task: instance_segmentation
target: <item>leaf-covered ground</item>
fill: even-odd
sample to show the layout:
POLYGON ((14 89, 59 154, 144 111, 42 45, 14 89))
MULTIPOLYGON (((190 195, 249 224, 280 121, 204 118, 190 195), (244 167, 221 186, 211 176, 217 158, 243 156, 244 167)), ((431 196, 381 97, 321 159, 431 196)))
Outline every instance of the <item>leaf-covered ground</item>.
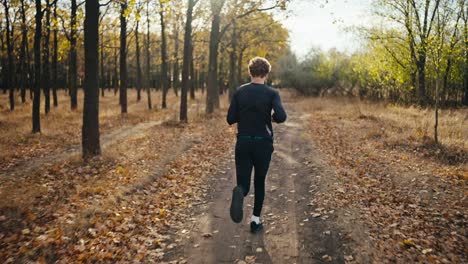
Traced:
MULTIPOLYGON (((466 243, 467 145, 466 133, 467 112, 463 110, 441 113, 441 132, 442 147, 430 143, 430 111, 339 100, 304 99, 283 93, 290 116, 289 123, 277 128, 276 150, 267 184, 264 219, 266 226, 265 235, 258 237, 248 236, 248 229, 230 224, 227 213, 233 171, 232 150, 236 131, 225 124, 224 116, 225 106, 218 114, 208 117, 203 116, 203 105, 196 101, 191 102, 188 126, 172 121, 177 117, 175 108, 147 113, 144 103, 132 105, 135 114, 121 118, 117 106, 111 99, 104 99, 102 122, 103 156, 86 162, 79 159, 79 133, 67 126, 79 126, 80 113, 54 111, 44 120, 45 133, 40 136, 28 136, 29 128, 13 118, 23 116, 26 121, 27 111, 2 116, 0 120, 2 155, 0 171, 0 260, 5 263, 39 263, 142 262, 201 263, 209 258, 214 264, 226 259, 241 263, 283 263, 287 261, 309 260, 318 263, 467 263, 466 243), (194 229, 202 227, 206 216, 216 228, 187 239, 194 229), (31 138, 21 144, 23 137, 31 138), (17 133, 13 128, 18 123, 17 133)), ((178 99, 171 95, 172 102, 178 99)))
MULTIPOLYGON (((118 140, 112 140, 103 150, 103 156, 86 162, 75 156, 60 161, 43 164, 30 174, 21 174, 21 168, 15 167, 15 175, 5 174, 0 176, 0 258, 6 263, 37 261, 41 263, 66 263, 104 261, 115 261, 130 262, 136 259, 143 262, 156 261, 163 256, 166 241, 173 227, 178 225, 184 216, 179 213, 194 202, 203 200, 199 183, 203 177, 217 169, 215 164, 225 153, 233 138, 233 131, 226 129, 223 115, 215 115, 208 118, 198 115, 201 110, 197 102, 192 102, 190 114, 191 121, 190 125, 180 125, 172 121, 173 110, 160 111, 159 115, 166 116, 169 120, 133 132, 118 140)), ((30 160, 34 162, 42 161, 41 157, 30 160)))
POLYGON ((468 152, 467 148, 468 138, 468 114, 465 109, 458 112, 444 111, 441 117, 443 146, 435 146, 429 137, 432 126, 426 119, 433 117, 432 111, 378 105, 342 100, 308 99, 299 101, 299 107, 310 114, 308 125, 310 135, 316 147, 327 154, 329 164, 335 172, 328 185, 315 197, 314 202, 325 208, 338 210, 339 221, 358 245, 355 249, 359 263, 375 262, 380 263, 466 263, 468 259, 466 230, 467 218, 467 206, 468 152))
MULTIPOLYGON (((41 134, 32 134, 31 107, 31 101, 16 106, 15 111, 11 112, 6 108, 0 108, 0 163, 0 174, 7 171, 9 175, 16 166, 22 168, 35 158, 46 157, 69 150, 77 150, 81 143, 82 106, 81 102, 76 110, 71 110, 69 98, 64 91, 59 91, 59 107, 53 107, 48 115, 44 114, 42 101, 41 108, 41 134)), ((136 92, 129 89, 128 98, 128 114, 121 115, 118 100, 118 94, 114 96, 113 92, 106 92, 105 96, 100 98, 100 131, 102 135, 110 134, 121 129, 125 130, 130 127, 143 122, 156 121, 175 116, 177 109, 174 103, 178 99, 171 93, 168 97, 169 109, 164 111, 148 111, 146 101, 136 102, 136 92)), ((160 93, 153 93, 153 99, 159 108, 160 93)), ((0 94, 0 101, 7 102, 7 95, 0 94)), ((83 100, 83 94, 81 91, 78 95, 79 102, 83 100)))

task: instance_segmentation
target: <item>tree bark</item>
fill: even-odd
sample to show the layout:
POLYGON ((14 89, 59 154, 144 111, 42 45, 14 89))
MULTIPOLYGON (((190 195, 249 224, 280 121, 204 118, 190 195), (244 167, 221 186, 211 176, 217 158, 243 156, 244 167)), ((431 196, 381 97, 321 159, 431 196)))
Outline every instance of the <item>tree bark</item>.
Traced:
POLYGON ((43 87, 45 98, 45 112, 47 115, 50 111, 50 44, 50 36, 51 32, 50 25, 50 0, 46 0, 46 19, 45 21, 46 33, 44 37, 44 45, 43 49, 44 53, 44 57, 43 80, 43 87))
MULTIPOLYGON (((467 12, 463 12, 464 29, 463 33, 464 32, 463 36, 465 45, 464 46, 465 63, 464 72, 464 86, 462 98, 462 104, 466 106, 468 106, 468 16, 467 12)), ((465 10, 468 11, 468 7, 465 6, 465 10)))
POLYGON ((58 87, 58 26, 56 25, 57 21, 57 2, 55 2, 54 5, 54 13, 53 11, 54 19, 55 23, 53 33, 53 52, 52 73, 52 85, 53 99, 53 103, 54 107, 57 107, 58 105, 57 91, 58 87))
POLYGON ((165 29, 164 12, 164 7, 162 2, 160 0, 160 8, 159 12, 160 16, 161 36, 161 48, 162 70, 161 74, 162 78, 161 77, 162 84, 162 103, 161 108, 166 108, 167 107, 166 103, 166 99, 168 88, 169 80, 167 60, 167 46, 165 29))
POLYGON ((239 55, 237 59, 237 70, 236 75, 237 73, 236 82, 237 83, 240 85, 242 84, 242 74, 243 58, 245 50, 246 49, 241 49, 239 53, 239 55))
POLYGON ((77 40, 77 25, 76 21, 77 17, 77 8, 78 8, 76 0, 71 0, 71 19, 70 28, 71 26, 70 33, 70 64, 69 71, 70 89, 71 109, 74 110, 77 108, 77 52, 76 48, 77 40))
POLYGON ((176 96, 178 96, 178 91, 180 82, 179 79, 179 59, 178 55, 179 47, 179 27, 178 23, 179 19, 180 18, 176 17, 175 20, 174 42, 174 54, 173 69, 172 74, 173 72, 173 80, 172 85, 176 96))
POLYGON ((33 99, 34 82, 34 78, 35 72, 34 66, 31 62, 30 52, 29 45, 27 42, 26 49, 26 65, 29 75, 27 79, 27 84, 29 88, 29 96, 32 101, 33 99))
POLYGON ((35 18, 36 26, 34 38, 34 59, 35 77, 34 94, 32 110, 32 133, 41 133, 40 118, 40 111, 41 75, 41 45, 42 23, 42 16, 43 16, 41 4, 41 0, 35 0, 36 13, 35 18))
POLYGON ((191 53, 190 70, 190 97, 192 100, 195 99, 195 85, 197 81, 195 73, 194 64, 194 57, 193 52, 194 50, 193 43, 190 48, 191 49, 191 53))
POLYGON ((151 88, 151 77, 150 52, 150 28, 149 7, 149 0, 147 0, 147 23, 146 44, 146 83, 145 81, 147 96, 148 109, 152 109, 151 88))
POLYGON ((439 143, 438 138, 438 122, 439 118, 438 117, 439 99, 439 74, 437 74, 436 81, 436 88, 435 113, 435 117, 434 134, 434 138, 435 144, 437 144, 439 143))
MULTIPOLYGON (((1 69, 2 87, 2 93, 5 94, 7 93, 8 87, 6 86, 7 72, 7 60, 3 54, 5 54, 6 47, 5 46, 5 42, 3 38, 3 34, 0 34, 1 49, 2 56, 0 56, 1 65, 1 69)), ((1 27, 0 29, 1 31, 1 27)))
POLYGON ((139 20, 137 20, 136 23, 135 35, 136 53, 137 74, 136 86, 137 92, 137 101, 138 103, 141 99, 142 74, 141 70, 140 55, 139 36, 139 20))
POLYGON ((13 50, 11 36, 10 20, 9 11, 9 4, 7 0, 3 0, 4 10, 5 8, 6 34, 6 41, 7 51, 8 65, 7 72, 5 80, 5 84, 9 91, 9 95, 10 111, 13 111, 15 106, 14 93, 14 87, 13 78, 14 74, 13 55, 13 50))
POLYGON ((180 116, 180 122, 188 122, 187 103, 187 92, 189 88, 189 71, 190 65, 192 61, 192 41, 191 37, 192 33, 192 23, 193 9, 196 2, 195 0, 188 0, 188 7, 186 16, 186 20, 184 38, 183 57, 182 80, 181 93, 180 116))
POLYGON ((100 57, 99 55, 100 61, 99 65, 101 74, 100 75, 101 96, 104 97, 105 95, 105 89, 106 81, 105 77, 104 60, 104 43, 103 38, 104 40, 104 34, 103 30, 101 30, 100 45, 100 57))
MULTIPOLYGON (((114 70, 113 81, 114 93, 114 97, 117 93, 118 89, 118 73, 117 52, 115 48, 114 50, 114 70)), ((119 96, 119 104, 121 103, 120 98, 119 96)))
POLYGON ((236 76, 236 64, 237 44, 236 24, 233 24, 232 29, 231 49, 230 56, 229 65, 230 63, 229 72, 229 99, 231 99, 237 87, 236 76))
POLYGON ((22 40, 20 52, 20 81, 21 97, 22 103, 26 103, 26 88, 29 70, 27 68, 26 60, 27 54, 26 54, 28 42, 28 36, 27 38, 28 29, 26 23, 27 23, 26 14, 25 4, 24 1, 26 0, 21 0, 21 24, 22 40))
POLYGON ((218 52, 220 33, 220 13, 223 6, 226 0, 211 0, 212 22, 210 35, 209 54, 208 77, 206 108, 206 113, 213 113, 215 109, 219 107, 219 91, 217 83, 218 81, 218 52))
POLYGON ((99 127, 99 64, 98 50, 99 42, 99 1, 86 1, 85 6, 85 11, 86 13, 84 27, 85 63, 84 92, 83 122, 82 131, 82 143, 83 157, 87 158, 101 154, 100 144, 99 127))
POLYGON ((121 4, 120 24, 121 22, 120 41, 120 93, 121 113, 127 113, 127 70, 126 55, 126 51, 127 23, 125 15, 127 8, 127 3, 125 2, 121 4))
POLYGON ((422 50, 419 56, 417 64, 418 78, 418 95, 419 103, 422 107, 428 103, 428 100, 426 92, 426 74, 425 70, 426 64, 426 55, 422 50))

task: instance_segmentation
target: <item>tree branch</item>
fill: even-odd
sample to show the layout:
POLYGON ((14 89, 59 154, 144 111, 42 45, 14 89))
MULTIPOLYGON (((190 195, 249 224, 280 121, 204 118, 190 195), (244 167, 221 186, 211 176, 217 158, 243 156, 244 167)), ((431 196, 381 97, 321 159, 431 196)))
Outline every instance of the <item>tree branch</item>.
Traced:
POLYGON ((264 8, 256 8, 249 10, 242 14, 237 16, 234 18, 227 24, 225 26, 221 31, 219 36, 219 40, 225 34, 227 30, 235 21, 236 20, 247 16, 255 12, 261 12, 271 10, 276 8, 280 6, 278 4, 274 4, 276 5, 270 7, 264 8))
POLYGON ((429 28, 426 33, 426 38, 429 37, 429 33, 430 34, 434 19, 436 12, 437 12, 440 1, 441 0, 437 0, 435 4, 435 5, 431 19, 429 26, 429 28))

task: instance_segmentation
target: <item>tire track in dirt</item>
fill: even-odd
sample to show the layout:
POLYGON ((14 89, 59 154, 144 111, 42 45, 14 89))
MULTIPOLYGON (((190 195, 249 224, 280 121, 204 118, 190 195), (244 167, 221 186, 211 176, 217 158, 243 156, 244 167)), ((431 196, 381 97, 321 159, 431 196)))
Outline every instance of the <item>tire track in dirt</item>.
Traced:
POLYGON ((336 226, 333 212, 322 213, 322 217, 317 217, 317 211, 312 202, 315 192, 327 190, 321 188, 331 182, 327 182, 327 167, 321 163, 320 154, 311 147, 311 143, 302 125, 306 116, 297 112, 291 104, 286 104, 289 116, 286 124, 276 126, 275 149, 267 178, 265 203, 262 214, 265 230, 259 234, 250 234, 249 224, 253 203, 253 184, 250 195, 244 200, 244 221, 240 224, 233 223, 228 215, 232 189, 235 184, 235 171, 233 154, 219 166, 225 172, 212 177, 207 184, 210 188, 205 204, 194 206, 191 211, 192 219, 179 234, 179 241, 184 241, 183 245, 167 253, 165 259, 170 263, 182 260, 190 263, 344 263, 344 256, 349 250, 340 231, 336 226))
MULTIPOLYGON (((71 158, 81 155, 81 145, 73 145, 57 151, 48 155, 34 158, 23 161, 10 168, 3 171, 0 170, 0 177, 7 176, 15 176, 28 175, 43 166, 59 163, 71 158)), ((123 140, 127 139, 133 135, 136 135, 153 127, 161 125, 173 119, 177 119, 177 116, 173 116, 169 113, 164 119, 138 123, 139 124, 126 126, 114 130, 105 134, 101 134, 100 139, 101 149, 103 150, 123 140)), ((196 113, 200 112, 200 105, 197 103, 192 103, 187 111, 190 113, 194 112, 196 113)), ((171 110, 177 112, 175 107, 171 110)))
MULTIPOLYGON (((3 176, 27 175, 45 165, 49 165, 62 162, 66 160, 77 156, 81 154, 81 145, 75 145, 61 150, 49 155, 32 159, 30 160, 24 161, 7 170, 0 174, 0 177, 3 176)), ((101 143, 101 147, 103 150, 116 143, 129 137, 133 134, 137 134, 150 128, 156 126, 163 124, 167 119, 163 120, 153 121, 141 123, 133 126, 127 126, 118 129, 106 134, 102 135, 100 139, 101 143)))

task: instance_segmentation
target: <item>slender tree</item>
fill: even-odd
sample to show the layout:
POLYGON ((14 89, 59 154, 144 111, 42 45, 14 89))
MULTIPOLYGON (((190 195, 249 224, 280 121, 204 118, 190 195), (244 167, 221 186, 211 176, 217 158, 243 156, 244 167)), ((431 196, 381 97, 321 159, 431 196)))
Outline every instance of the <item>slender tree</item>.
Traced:
POLYGON ((100 57, 99 55, 100 61, 99 65, 100 69, 100 80, 101 96, 104 97, 105 95, 105 87, 107 84, 109 89, 110 88, 109 84, 106 83, 105 73, 104 60, 105 55, 104 38, 104 26, 102 22, 103 22, 105 16, 109 9, 108 7, 107 7, 104 13, 100 15, 99 24, 101 29, 100 30, 100 47, 99 52, 100 50, 100 57))
POLYGON ((160 17, 161 37, 161 54, 162 66, 161 64, 162 70, 161 74, 162 78, 162 103, 161 107, 163 108, 167 108, 166 101, 167 93, 169 86, 169 79, 168 81, 169 76, 168 72, 167 55, 167 49, 166 30, 165 28, 166 26, 164 18, 164 8, 165 8, 163 0, 159 0, 160 6, 159 13, 160 17))
POLYGON ((190 97, 192 100, 195 99, 195 91, 196 77, 194 66, 194 57, 193 53, 194 51, 193 42, 190 48, 191 50, 190 73, 190 97))
POLYGON ((34 38, 34 59, 35 77, 34 94, 32 110, 32 133, 41 133, 40 118, 40 104, 41 82, 41 46, 42 24, 42 16, 43 16, 41 4, 41 0, 35 0, 35 10, 36 8, 35 20, 36 26, 34 38))
POLYGON ((148 109, 152 109, 151 88, 151 69, 150 60, 151 56, 150 51, 150 26, 149 5, 149 1, 151 0, 147 0, 146 5, 147 28, 146 39, 146 79, 145 86, 146 84, 147 97, 148 109))
POLYGON ((43 58, 44 56, 43 63, 43 89, 45 97, 45 112, 47 115, 50 111, 50 44, 49 46, 50 40, 51 31, 50 24, 50 9, 51 11, 50 4, 50 0, 46 0, 46 8, 45 10, 46 14, 45 25, 46 29, 46 33, 44 37, 43 58))
POLYGON ((183 55, 182 82, 181 93, 180 116, 180 122, 188 122, 187 107, 187 92, 189 88, 189 71, 190 65, 192 61, 192 25, 193 9, 198 0, 188 0, 188 6, 186 16, 186 20, 184 38, 183 55))
POLYGON ((179 74, 180 76, 179 69, 179 21, 180 17, 178 13, 177 14, 174 21, 174 35, 173 33, 174 41, 173 64, 173 71, 172 69, 173 76, 172 81, 173 79, 172 85, 176 96, 178 96, 178 91, 180 83, 179 80, 179 74))
POLYGON ((70 27, 70 60, 69 58, 70 64, 69 71, 70 85, 69 89, 71 102, 71 109, 77 109, 77 46, 76 48, 77 42, 77 12, 78 6, 76 0, 71 0, 71 15, 70 20, 71 18, 70 27))
MULTIPOLYGON (((114 55, 113 53, 114 61, 114 67, 113 80, 114 96, 117 94, 118 88, 118 64, 117 62, 118 58, 117 53, 117 49, 114 49, 114 55)), ((121 101, 119 96, 119 105, 121 101)))
POLYGON ((57 1, 54 1, 54 6, 53 13, 54 19, 53 40, 53 49, 52 70, 52 83, 53 103, 54 107, 57 107, 58 105, 57 91, 58 87, 58 27, 57 23, 58 19, 57 10, 57 1))
POLYGON ((137 101, 138 103, 141 99, 142 76, 142 75, 140 59, 140 53, 139 34, 139 24, 140 20, 138 16, 136 23, 135 34, 135 46, 137 73, 136 87, 137 91, 137 101))
POLYGON ((9 95, 10 111, 13 111, 15 106, 14 93, 14 87, 13 78, 14 74, 13 53, 13 44, 11 38, 11 30, 9 8, 9 1, 5 0, 3 0, 4 10, 5 8, 6 32, 6 43, 7 49, 8 65, 6 77, 5 79, 6 83, 5 85, 8 87, 9 91, 9 95))
POLYGON ((85 62, 84 93, 83 119, 82 134, 82 154, 84 158, 87 158, 101 154, 100 144, 99 127, 99 65, 99 56, 99 1, 95 1, 86 1, 85 8, 86 13, 84 27, 85 62))
POLYGON ((232 27, 231 46, 231 50, 229 56, 229 98, 233 98, 232 97, 237 85, 236 76, 236 66, 237 46, 237 41, 236 26, 235 21, 232 27))
POLYGON ((219 94, 217 82, 218 82, 218 53, 220 34, 220 25, 221 19, 220 14, 224 4, 226 0, 210 0, 210 4, 212 16, 212 20, 211 27, 209 45, 209 55, 208 78, 207 90, 206 109, 206 113, 213 113, 215 109, 219 107, 219 94))
POLYGON ((28 31, 26 13, 25 0, 21 0, 21 36, 22 36, 20 52, 20 80, 21 97, 22 103, 26 103, 26 88, 28 76, 28 72, 29 72, 27 64, 27 55, 28 35, 27 37, 28 31))
POLYGON ((127 22, 126 15, 128 5, 126 1, 121 3, 120 24, 121 25, 120 32, 120 95, 121 113, 127 113, 127 69, 126 56, 127 34, 127 22))
POLYGON ((463 87, 464 85, 462 99, 462 103, 466 106, 468 106, 468 8, 464 1, 460 1, 464 4, 460 6, 465 10, 462 12, 463 26, 463 40, 465 45, 463 47, 463 52, 465 57, 464 60, 463 83, 464 81, 463 87))
POLYGON ((1 52, 2 56, 0 56, 2 71, 1 70, 2 75, 2 79, 3 83, 2 88, 3 94, 6 94, 8 89, 7 85, 6 84, 8 78, 7 65, 7 60, 4 55, 6 53, 5 51, 6 49, 5 44, 3 31, 2 26, 3 26, 1 22, 0 24, 0 32, 1 52))

